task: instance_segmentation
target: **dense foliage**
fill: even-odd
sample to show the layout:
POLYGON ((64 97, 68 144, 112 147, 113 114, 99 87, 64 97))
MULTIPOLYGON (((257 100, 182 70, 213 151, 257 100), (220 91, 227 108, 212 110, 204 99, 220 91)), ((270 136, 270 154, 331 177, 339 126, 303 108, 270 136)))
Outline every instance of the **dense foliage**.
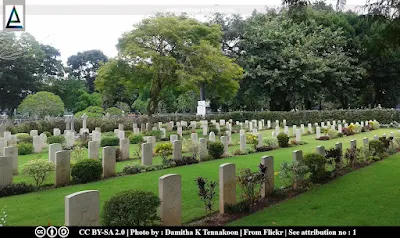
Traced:
POLYGON ((161 202, 157 195, 153 194, 152 192, 131 190, 132 191, 124 191, 114 195, 108 200, 104 203, 102 217, 102 222, 104 226, 146 226, 153 225, 155 222, 160 220, 157 214, 157 210, 161 202))

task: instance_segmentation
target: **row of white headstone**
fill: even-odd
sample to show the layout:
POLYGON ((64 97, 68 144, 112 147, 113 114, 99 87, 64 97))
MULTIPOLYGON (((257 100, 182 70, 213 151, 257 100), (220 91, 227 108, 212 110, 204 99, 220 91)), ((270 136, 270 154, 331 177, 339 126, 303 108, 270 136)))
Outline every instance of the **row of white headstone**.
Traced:
MULTIPOLYGON (((65 197, 65 224, 68 226, 96 226, 100 225, 100 193, 96 190, 88 190, 71 194, 65 197), (85 217, 80 216, 84 210, 85 217)), ((178 226, 182 225, 182 180, 180 175, 176 174, 168 174, 159 178, 159 190, 158 195, 161 201, 160 209, 161 225, 166 226, 178 226)), ((219 212, 222 214, 226 213, 226 205, 234 205, 237 203, 236 174, 236 166, 232 163, 226 163, 219 166, 219 212)), ((274 158, 271 156, 263 156, 260 163, 267 167, 266 178, 262 185, 261 196, 266 197, 273 192, 275 187, 274 180, 274 158)), ((292 161, 303 163, 303 152, 299 150, 292 151, 292 161)), ((316 146, 316 153, 325 156, 325 150, 324 146, 316 146)), ((342 143, 339 142, 334 145, 342 151, 342 143)), ((351 140, 351 147, 356 148, 356 140, 351 140)), ((364 146, 368 144, 368 138, 364 137, 363 142, 364 146)), ((378 138, 375 135, 374 139, 378 138)))

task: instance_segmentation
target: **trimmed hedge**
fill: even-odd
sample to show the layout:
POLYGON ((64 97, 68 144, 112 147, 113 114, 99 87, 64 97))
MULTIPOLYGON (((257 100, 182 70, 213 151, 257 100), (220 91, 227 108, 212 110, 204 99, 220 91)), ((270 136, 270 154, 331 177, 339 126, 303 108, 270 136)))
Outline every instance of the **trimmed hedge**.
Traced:
MULTIPOLYGON (((351 110, 327 110, 321 111, 315 110, 291 112, 281 111, 244 112, 223 112, 216 114, 210 114, 206 115, 205 119, 210 120, 231 119, 234 121, 242 121, 256 119, 260 120, 262 119, 274 121, 286 119, 288 126, 319 122, 323 121, 342 120, 344 119, 349 122, 353 122, 371 120, 376 120, 384 124, 388 124, 395 121, 400 122, 400 110, 388 109, 355 109, 351 110)), ((137 123, 140 129, 140 124, 148 122, 148 116, 137 116, 139 117, 111 118, 107 119, 91 118, 87 118, 87 128, 92 131, 96 127, 100 127, 102 131, 113 131, 118 128, 118 124, 123 124, 125 130, 132 130, 133 123, 137 123)), ((39 134, 45 131, 53 131, 53 128, 58 128, 64 132, 66 124, 62 117, 61 119, 33 121, 22 123, 19 125, 9 125, 6 129, 14 134, 19 133, 28 133, 32 130, 38 130, 39 134)), ((197 116, 193 114, 158 114, 153 116, 153 121, 158 122, 181 121, 202 120, 202 116, 197 116)), ((74 128, 82 128, 82 119, 75 119, 74 128)))

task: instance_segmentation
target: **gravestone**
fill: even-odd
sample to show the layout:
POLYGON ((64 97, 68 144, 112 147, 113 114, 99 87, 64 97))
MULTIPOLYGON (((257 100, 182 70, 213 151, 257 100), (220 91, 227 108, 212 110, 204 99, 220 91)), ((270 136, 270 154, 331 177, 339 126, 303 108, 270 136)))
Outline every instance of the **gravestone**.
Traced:
POLYGON ((245 130, 241 129, 240 131, 240 135, 243 135, 247 132, 245 130))
POLYGON ((232 134, 230 130, 227 130, 225 133, 227 137, 228 140, 228 144, 229 146, 232 142, 232 134))
POLYGON ((61 132, 59 128, 54 128, 53 131, 53 136, 57 136, 61 135, 61 132))
POLYGON ((363 140, 363 145, 364 149, 368 148, 369 146, 369 141, 367 137, 364 137, 363 140))
POLYGON ((200 161, 201 161, 208 157, 207 143, 205 139, 204 138, 200 138, 199 141, 199 157, 200 161))
POLYGON ((160 128, 161 134, 161 139, 165 139, 166 137, 166 129, 164 128, 160 128))
POLYGON ((286 125, 283 129, 283 133, 284 133, 289 136, 289 127, 287 126, 286 125))
POLYGON ((263 145, 263 141, 262 134, 258 133, 257 134, 258 143, 257 147, 262 147, 263 145))
POLYGON ((83 130, 87 129, 87 119, 88 117, 85 113, 81 116, 82 120, 82 129, 85 129, 83 130))
POLYGON ((145 124, 142 123, 141 126, 141 133, 145 132, 146 131, 146 127, 145 124))
POLYGON ((321 126, 322 128, 326 125, 325 124, 324 122, 321 122, 321 126))
POLYGON ((169 174, 163 176, 159 178, 159 197, 161 201, 160 210, 161 226, 182 226, 182 220, 181 207, 182 205, 181 176, 176 174, 169 174))
POLYGON ((30 132, 30 136, 35 137, 33 136, 38 136, 38 130, 31 130, 30 132))
POLYGON ((101 133, 101 127, 95 127, 95 131, 101 133))
POLYGON ((256 128, 255 127, 252 131, 253 136, 254 135, 258 135, 256 134, 258 133, 256 128))
POLYGON ((208 134, 208 125, 206 124, 204 125, 203 126, 203 136, 207 136, 208 134))
POLYGON ((12 162, 13 172, 14 175, 17 175, 18 173, 18 148, 19 147, 15 146, 4 147, 4 157, 8 157, 11 158, 12 162))
POLYGON ((7 147, 7 142, 5 138, 0 138, 0 156, 4 156, 4 148, 7 147))
POLYGON ((267 128, 270 129, 271 127, 271 121, 269 120, 267 120, 267 128))
POLYGON ((11 135, 11 132, 7 131, 6 131, 2 134, 4 134, 4 137, 7 143, 8 143, 9 139, 11 135))
POLYGON ((266 178, 263 184, 262 185, 261 192, 261 196, 264 197, 265 197, 273 193, 274 189, 274 161, 273 156, 264 156, 262 157, 261 158, 261 164, 262 164, 267 167, 266 172, 266 178))
POLYGON ((198 141, 198 134, 196 133, 192 133, 191 136, 191 140, 193 143, 197 143, 198 141))
POLYGON ((61 150, 63 151, 56 152, 55 161, 55 185, 58 186, 62 186, 67 185, 70 181, 70 155, 71 151, 67 150, 61 150))
POLYGON ((297 127, 298 126, 294 125, 292 127, 292 136, 296 136, 296 133, 297 127))
POLYGON ((300 129, 301 127, 301 133, 304 133, 305 132, 305 128, 304 124, 301 124, 300 129))
POLYGON ((245 152, 246 152, 246 136, 245 134, 241 134, 240 137, 240 151, 245 152))
POLYGON ((147 143, 151 143, 152 145, 152 151, 153 151, 156 145, 156 137, 154 136, 148 136, 146 140, 147 143))
POLYGON ((129 158, 129 147, 130 143, 129 139, 123 138, 125 139, 120 139, 119 147, 121 155, 121 160, 128 160, 129 158))
POLYGON ((301 129, 297 129, 296 132, 296 142, 301 142, 301 129))
POLYGON ((34 153, 39 153, 42 151, 43 145, 42 147, 42 142, 40 138, 40 136, 33 136, 33 141, 34 153))
POLYGON ((96 131, 92 131, 92 141, 101 142, 101 132, 96 131))
POLYGON ((293 162, 297 162, 301 164, 303 163, 303 154, 302 150, 296 150, 292 152, 292 160, 293 162))
POLYGON ((385 132, 382 136, 382 137, 387 138, 387 136, 385 132))
POLYGON ((226 213, 225 209, 226 205, 235 205, 236 203, 236 173, 235 164, 230 163, 226 163, 219 166, 219 210, 221 214, 222 214, 226 213))
POLYGON ((356 149, 355 148, 357 147, 356 140, 354 139, 350 141, 351 147, 352 148, 356 149))
POLYGON ((177 133, 180 137, 181 139, 182 137, 182 128, 183 127, 179 126, 177 128, 177 133))
POLYGON ((118 129, 118 138, 120 139, 124 139, 125 137, 125 131, 121 130, 118 129))
POLYGON ((224 146, 224 154, 227 154, 228 152, 228 140, 226 136, 221 136, 220 139, 221 142, 224 146))
POLYGON ((262 130, 263 128, 262 121, 258 121, 258 130, 262 130))
POLYGON ((100 226, 100 198, 98 190, 87 190, 71 194, 65 197, 65 226, 75 226, 79 227, 90 226, 100 226))
POLYGON ((286 126, 287 124, 286 119, 284 119, 283 122, 283 126, 286 126))
POLYGON ((310 123, 308 123, 308 129, 309 133, 312 133, 312 124, 310 123))
POLYGON ((124 129, 124 125, 120 123, 119 125, 118 123, 118 129, 121 131, 125 130, 124 129))
POLYGON ((342 130, 342 125, 340 124, 338 124, 338 132, 340 133, 344 132, 342 130))
POLYGON ((173 134, 171 135, 170 136, 170 141, 172 145, 174 141, 177 140, 178 140, 178 135, 173 134))
POLYGON ((48 151, 49 155, 48 156, 49 162, 51 162, 55 163, 56 153, 60 151, 62 151, 62 147, 60 143, 54 143, 49 145, 49 153, 48 151))
POLYGON ((317 146, 316 149, 316 153, 325 157, 325 155, 326 155, 324 146, 317 146))
POLYGON ((276 140, 277 136, 275 131, 274 130, 272 133, 272 138, 275 138, 276 140))
POLYGON ((281 127, 277 126, 275 128, 275 133, 277 136, 280 132, 280 128, 281 127))
POLYGON ((181 160, 182 158, 182 141, 180 140, 175 140, 173 143, 173 159, 176 160, 181 160))
POLYGON ((215 134, 212 130, 209 135, 209 141, 215 142, 215 134))
POLYGON ((140 133, 140 129, 138 128, 134 128, 133 131, 134 135, 139 135, 140 133))
POLYGON ((116 165, 116 148, 111 146, 105 146, 107 147, 103 147, 102 154, 102 161, 103 173, 103 177, 106 178, 111 177, 115 175, 116 165))
POLYGON ((41 145, 42 143, 42 148, 46 148, 47 146, 47 135, 43 133, 40 134, 41 145))
POLYGON ((88 144, 88 158, 91 159, 97 159, 99 158, 99 154, 100 144, 98 141, 89 141, 88 144))
POLYGON ((374 140, 379 140, 379 136, 375 135, 374 134, 374 138, 373 136, 374 140))
POLYGON ((318 139, 322 136, 320 135, 321 133, 321 127, 316 127, 316 139, 318 139))
POLYGON ((142 165, 152 165, 152 159, 153 153, 152 149, 153 147, 152 143, 144 143, 140 146, 142 146, 141 153, 141 159, 142 165))
POLYGON ((4 186, 12 184, 13 178, 13 161, 11 157, 0 156, 0 186, 4 186))
POLYGON ((66 141, 66 145, 68 148, 72 148, 75 142, 74 133, 75 132, 69 131, 67 132, 66 133, 65 139, 66 141))
POLYGON ((10 135, 8 141, 8 145, 11 146, 17 146, 18 140, 16 135, 10 135))

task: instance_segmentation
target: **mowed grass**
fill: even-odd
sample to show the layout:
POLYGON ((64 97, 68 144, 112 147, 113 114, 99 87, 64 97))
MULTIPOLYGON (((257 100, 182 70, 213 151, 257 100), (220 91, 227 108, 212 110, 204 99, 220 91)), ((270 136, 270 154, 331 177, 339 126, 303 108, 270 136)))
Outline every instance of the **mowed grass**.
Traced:
MULTIPOLYGON (((204 216, 204 211, 203 204, 197 195, 197 188, 195 183, 195 179, 200 176, 204 177, 210 180, 217 181, 218 179, 219 165, 226 163, 235 163, 237 172, 241 168, 251 168, 255 171, 262 155, 270 155, 274 156, 274 163, 275 171, 278 171, 279 165, 284 161, 292 161, 292 150, 303 150, 303 152, 315 152, 315 147, 319 145, 323 145, 327 148, 333 147, 336 142, 343 142, 343 147, 348 148, 352 139, 356 139, 360 147, 363 137, 367 137, 371 139, 375 135, 388 134, 395 129, 379 129, 379 130, 363 133, 357 135, 326 141, 319 141, 315 140, 315 135, 303 136, 302 139, 309 143, 305 145, 287 148, 241 156, 236 156, 224 159, 210 161, 192 165, 167 169, 139 174, 118 177, 87 184, 76 185, 53 189, 22 195, 0 198, 0 208, 7 206, 8 219, 7 224, 12 226, 33 225, 47 225, 49 221, 53 225, 64 225, 64 199, 66 195, 85 190, 99 190, 101 205, 115 193, 126 190, 135 189, 149 191, 158 194, 158 178, 167 174, 178 174, 182 176, 182 217, 184 223, 204 216)), ((276 177, 276 182, 275 186, 280 186, 280 180, 276 177)), ((214 208, 218 211, 218 196, 214 208)), ((272 135, 267 130, 267 136, 272 135)), ((238 200, 239 198, 239 188, 238 190, 238 200)))
POLYGON ((230 226, 400 226, 400 185, 399 181, 400 175, 400 154, 396 154, 387 159, 380 161, 369 166, 345 175, 325 185, 317 187, 295 198, 286 201, 280 204, 272 206, 254 214, 238 220, 227 225, 230 226))

